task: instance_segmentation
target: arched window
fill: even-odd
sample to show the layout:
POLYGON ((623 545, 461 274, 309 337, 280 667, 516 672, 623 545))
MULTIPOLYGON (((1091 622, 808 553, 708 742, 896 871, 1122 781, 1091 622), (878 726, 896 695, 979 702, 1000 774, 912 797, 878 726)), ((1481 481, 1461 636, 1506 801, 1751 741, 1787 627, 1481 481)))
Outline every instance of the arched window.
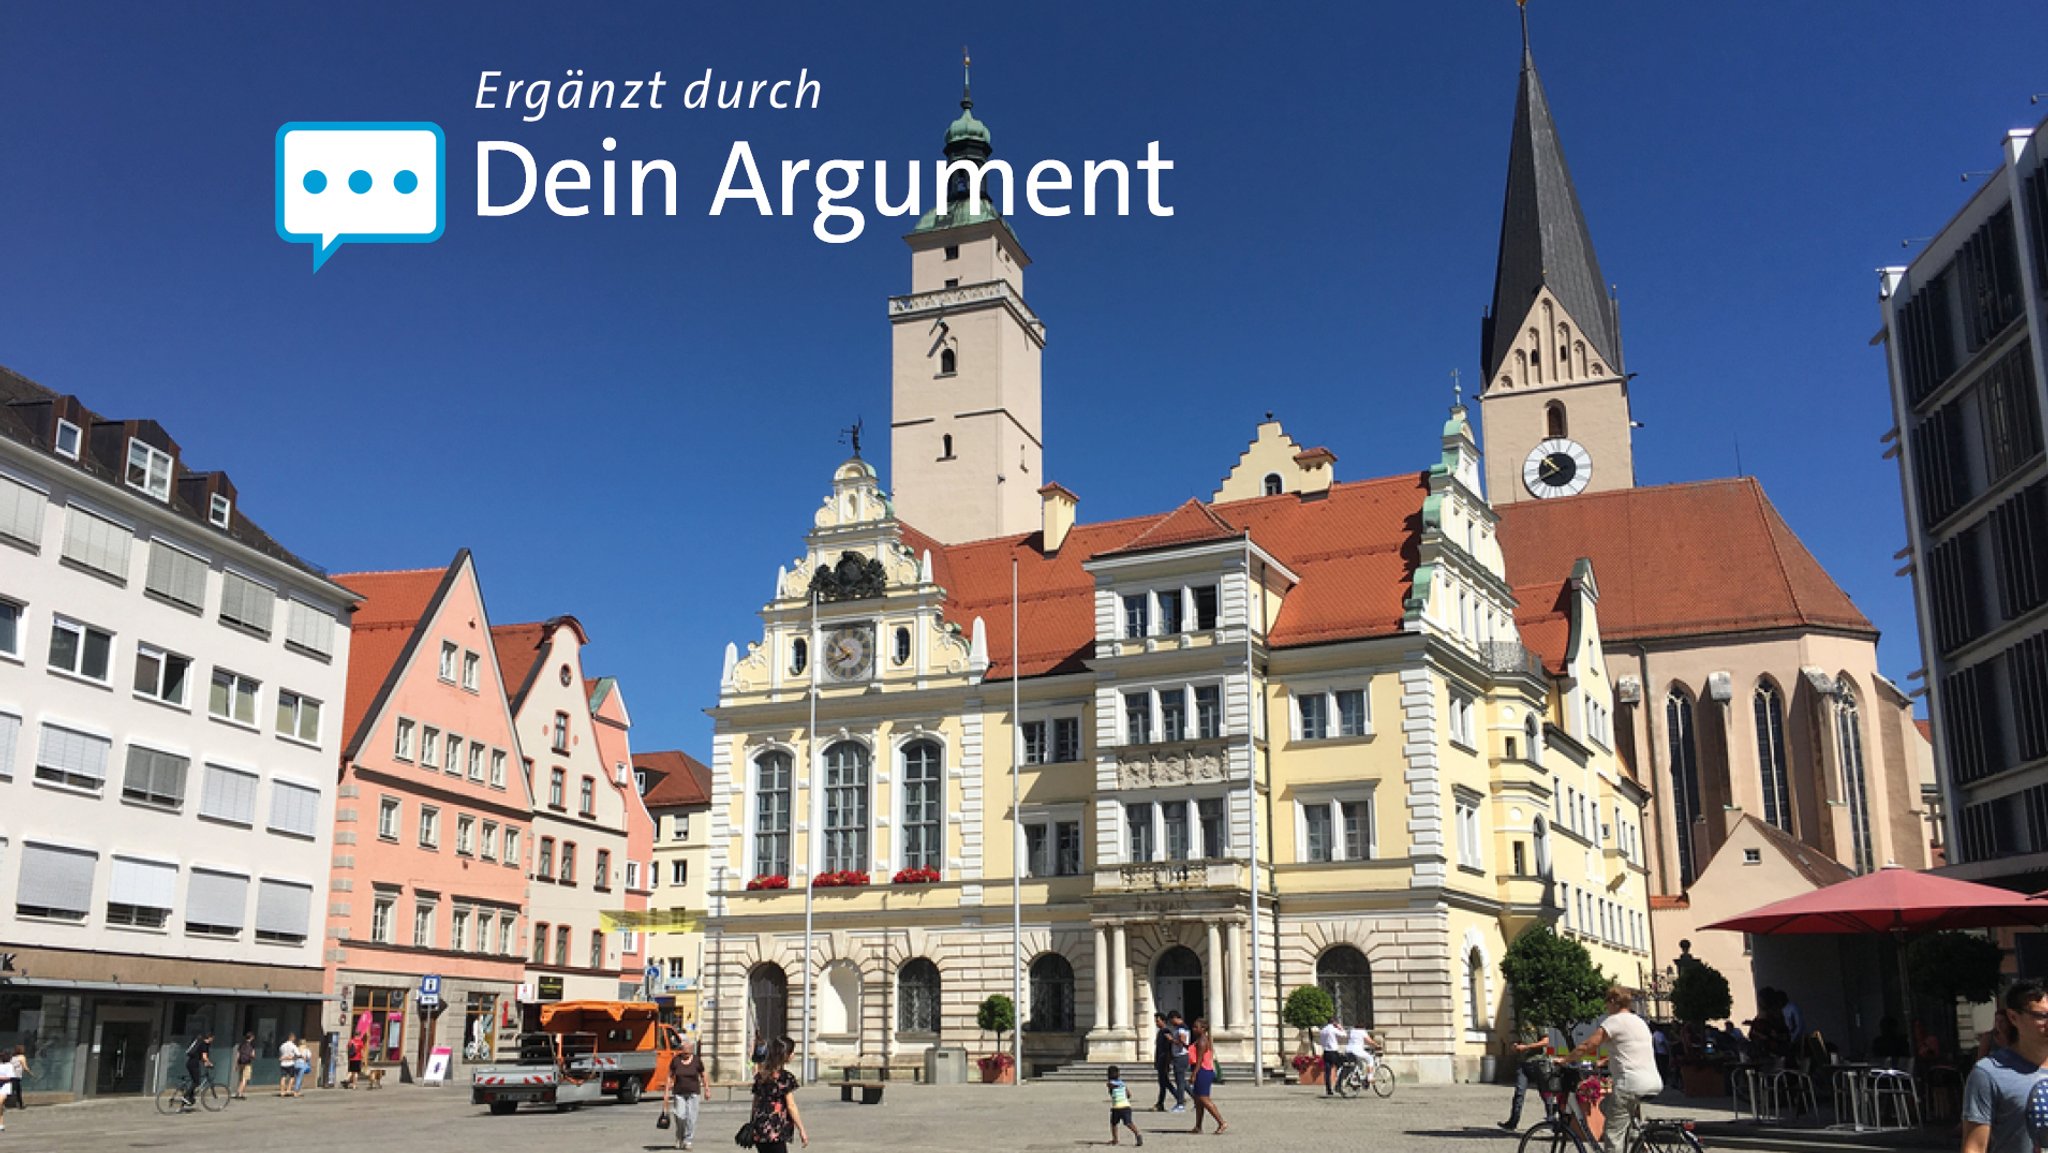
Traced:
POLYGON ((894 662, 899 666, 907 664, 911 656, 911 634, 909 628, 899 627, 894 632, 893 638, 894 650, 894 662))
POLYGON ((791 643, 789 670, 791 675, 802 674, 808 666, 808 645, 806 640, 802 638, 794 638, 791 643))
POLYGON ((1770 682, 1762 682, 1757 687, 1753 700, 1765 821, 1786 832, 1792 832, 1791 801, 1785 748, 1783 707, 1778 691, 1770 682))
POLYGON ((863 1021, 861 1007, 862 983, 860 971, 850 962, 842 960, 833 962, 825 968, 819 988, 817 1027, 820 1035, 831 1037, 852 1037, 860 1028, 863 1021))
POLYGON ((791 778, 792 758, 788 753, 777 751, 762 754, 755 762, 754 831, 753 876, 787 876, 790 867, 791 805, 791 778))
POLYGON ((1542 747, 1540 739, 1540 727, 1536 714, 1532 712, 1525 718, 1524 733, 1527 744, 1528 758, 1531 762, 1541 766, 1542 760, 1542 747))
POLYGON ((788 978, 782 967, 769 963, 755 965, 748 973, 746 1022, 752 1035, 767 1039, 778 1039, 788 1034, 788 978))
POLYGON ((899 972, 898 987, 898 1032, 906 1034, 937 1034, 940 1030, 940 1005, 941 977, 938 967, 929 959, 915 958, 905 963, 899 972))
POLYGON ((1849 810, 1855 866, 1859 873, 1868 872, 1874 867, 1874 858, 1858 707, 1852 688, 1844 680, 1834 703, 1835 723, 1844 799, 1849 810))
POLYGON ((957 354, 952 348, 942 349, 940 356, 940 375, 948 376, 955 374, 957 366, 957 354))
POLYGON ((825 852, 823 866, 825 871, 866 870, 868 866, 868 808, 869 754, 865 746, 853 741, 842 741, 826 749, 825 796, 825 852))
POLYGON ((1072 1032, 1074 1028, 1075 977, 1071 963, 1062 954, 1046 953, 1034 960, 1029 967, 1029 1017, 1024 1028, 1034 1032, 1072 1032))
POLYGON ((1553 400, 1545 405, 1546 435, 1551 438, 1561 438, 1569 436, 1566 408, 1562 402, 1553 400))
POLYGON ((1337 1018, 1348 1025, 1374 1026, 1371 970, 1368 961, 1358 949, 1347 945, 1338 945, 1327 950, 1317 961, 1316 974, 1317 984, 1331 997, 1337 1018))
POLYGON ((1672 806, 1675 831, 1674 847, 1678 859, 1680 886, 1689 887, 1697 874, 1693 845, 1694 824, 1703 813, 1692 700, 1681 691, 1674 688, 1667 696, 1665 721, 1668 735, 1672 806))
POLYGON ((952 459, 954 455, 953 438, 951 434, 944 434, 942 437, 942 455, 941 459, 952 459))
POLYGON ((1467 952, 1465 975, 1467 1028, 1480 1031, 1485 1028, 1484 958, 1480 950, 1476 946, 1467 952))
POLYGON ((1263 480, 1263 494, 1267 496, 1280 495, 1284 490, 1284 480, 1278 473, 1268 473, 1263 480))
POLYGON ((938 742, 920 739, 904 747, 902 754, 902 867, 939 869, 943 856, 942 818, 943 798, 942 750, 938 742))

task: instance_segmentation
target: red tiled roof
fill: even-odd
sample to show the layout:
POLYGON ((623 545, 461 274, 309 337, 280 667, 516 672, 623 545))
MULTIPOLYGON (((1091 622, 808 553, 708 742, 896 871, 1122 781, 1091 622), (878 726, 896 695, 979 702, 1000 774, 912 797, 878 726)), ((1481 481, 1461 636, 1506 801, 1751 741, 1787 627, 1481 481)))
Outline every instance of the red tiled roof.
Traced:
POLYGON ((1755 479, 1744 477, 1512 503, 1500 509, 1500 537, 1510 573, 1515 580, 1543 582, 1567 578, 1579 557, 1590 558, 1601 595, 1598 611, 1603 638, 1608 642, 1703 635, 1773 628, 1822 627, 1874 635, 1876 630, 1783 521, 1755 479))
POLYGON ((1535 585, 1514 587, 1512 591, 1517 601, 1515 620, 1523 644, 1542 658, 1545 668, 1554 674, 1562 674, 1566 667, 1570 635, 1569 598, 1571 594, 1568 581, 1558 580, 1535 585))
POLYGON ((1923 738, 1931 742, 1932 738, 1932 734, 1931 721, 1923 718, 1915 718, 1914 723, 1923 738))
POLYGON ((1688 908, 1690 904, 1689 897, 1685 895, 1665 895, 1653 894, 1648 897, 1648 904, 1651 909, 1679 909, 1688 908))
POLYGON ((492 626, 490 632, 508 698, 515 710, 522 699, 534 666, 540 659, 549 631, 548 624, 540 622, 492 626))
POLYGON ((1181 542, 1235 537, 1241 532, 1299 577, 1272 626, 1269 642, 1278 648, 1398 633, 1416 563, 1426 476, 1416 473, 1334 486, 1313 500, 1289 494, 1207 506, 1193 500, 1169 513, 1074 526, 1057 554, 1046 556, 1038 533, 945 546, 905 524, 902 542, 915 553, 933 556, 933 579, 946 590, 946 618, 966 630, 980 616, 987 632, 991 681, 1011 675, 1011 559, 1018 561, 1020 628, 1025 641, 1017 660, 1021 676, 1077 671, 1094 651, 1094 581, 1082 566, 1092 557, 1162 545, 1186 530, 1181 542))
POLYGON ((343 748, 352 748, 360 728, 406 650, 412 636, 461 557, 444 568, 338 574, 332 578, 365 598, 352 618, 343 725, 343 748))
POLYGON ((633 754, 632 761, 635 769, 646 773, 649 788, 643 797, 643 804, 648 808, 710 804, 712 781, 710 769, 687 754, 673 749, 633 754))

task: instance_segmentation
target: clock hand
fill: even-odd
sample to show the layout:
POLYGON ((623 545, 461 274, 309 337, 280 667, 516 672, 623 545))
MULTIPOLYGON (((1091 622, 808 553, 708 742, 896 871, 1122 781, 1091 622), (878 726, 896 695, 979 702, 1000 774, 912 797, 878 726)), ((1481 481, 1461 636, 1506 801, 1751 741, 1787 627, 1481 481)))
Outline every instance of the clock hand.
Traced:
POLYGON ((1539 464, 1539 478, 1547 480, 1556 470, 1556 464, 1548 457, 1544 457, 1539 464))

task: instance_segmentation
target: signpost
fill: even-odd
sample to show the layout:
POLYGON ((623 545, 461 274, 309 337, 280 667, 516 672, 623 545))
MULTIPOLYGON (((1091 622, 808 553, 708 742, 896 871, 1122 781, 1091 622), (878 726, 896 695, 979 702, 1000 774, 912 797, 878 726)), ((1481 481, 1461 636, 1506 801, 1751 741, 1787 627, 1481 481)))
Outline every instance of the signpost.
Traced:
POLYGON ((418 1002, 422 1010, 438 1007, 441 1002, 441 976, 437 974, 423 974, 420 980, 418 995, 418 1002))

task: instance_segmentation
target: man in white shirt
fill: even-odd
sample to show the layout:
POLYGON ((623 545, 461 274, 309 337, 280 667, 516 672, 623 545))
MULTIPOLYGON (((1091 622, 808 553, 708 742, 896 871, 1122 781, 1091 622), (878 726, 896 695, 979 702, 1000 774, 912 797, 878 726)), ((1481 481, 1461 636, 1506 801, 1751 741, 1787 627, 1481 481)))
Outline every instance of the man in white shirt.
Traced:
POLYGON ((1605 1002, 1607 1013, 1592 1033, 1573 1051, 1572 1056, 1594 1056, 1603 1045, 1607 1047, 1611 1090, 1600 1102, 1606 1123, 1601 1142, 1606 1153, 1616 1153, 1641 1100, 1663 1091, 1663 1082, 1656 1065, 1653 1043, 1646 1023, 1632 1011, 1633 993, 1616 985, 1608 990, 1605 1002))
POLYGON ((1323 1069, 1323 1085, 1326 1097, 1334 1095, 1333 1079, 1343 1059, 1342 1050, 1344 1043, 1345 1031, 1334 1015, 1319 1031, 1319 1039, 1322 1051, 1323 1069))
POLYGON ((1347 1032, 1346 1055, 1347 1063, 1355 1062, 1362 1066, 1369 1081, 1376 1065, 1376 1057, 1379 1044, 1371 1035, 1368 1029, 1360 1024, 1354 1024, 1347 1032))

